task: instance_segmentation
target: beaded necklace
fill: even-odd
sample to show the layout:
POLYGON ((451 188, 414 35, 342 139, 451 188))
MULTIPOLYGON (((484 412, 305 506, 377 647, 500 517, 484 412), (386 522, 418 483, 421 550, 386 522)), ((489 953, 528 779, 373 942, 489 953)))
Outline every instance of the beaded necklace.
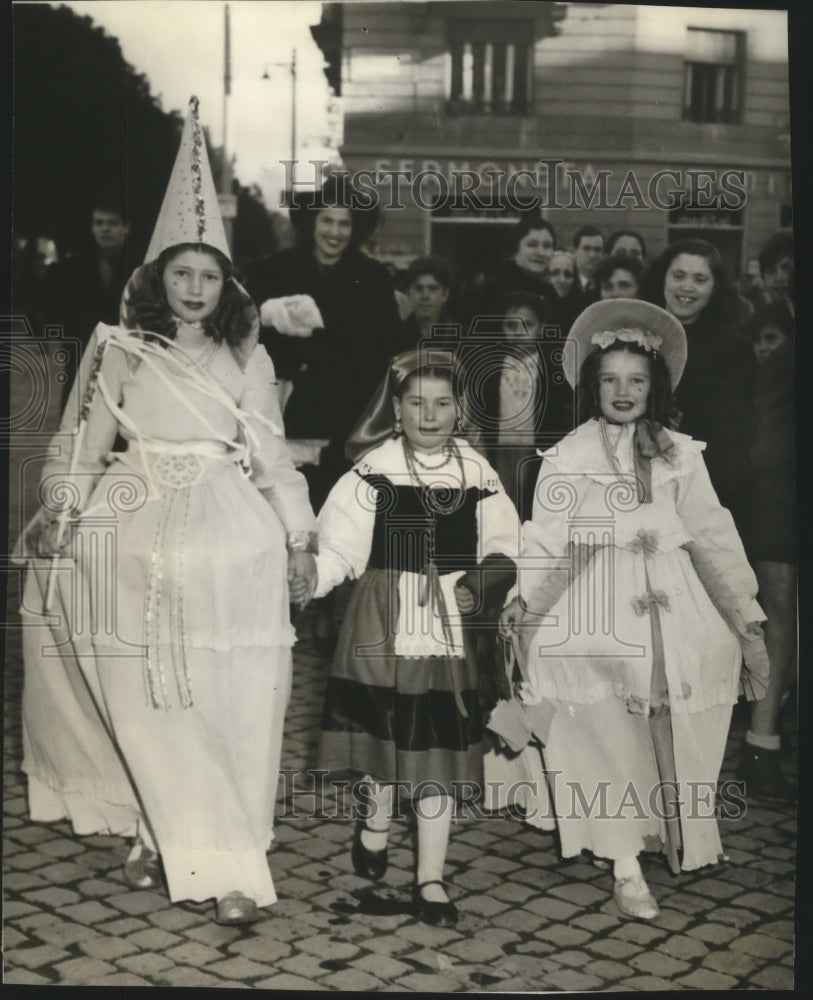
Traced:
POLYGON ((618 478, 625 478, 615 453, 610 443, 607 421, 603 416, 599 420, 599 430, 600 438, 603 450, 608 463, 618 478))
POLYGON ((183 348, 176 344, 171 345, 180 356, 172 357, 168 352, 165 362, 172 373, 184 378, 191 378, 194 372, 208 371, 211 366, 219 345, 210 337, 209 342, 197 356, 192 356, 183 348))
POLYGON ((465 481, 463 462, 458 446, 453 440, 443 447, 447 454, 445 460, 436 466, 430 466, 418 459, 414 448, 405 435, 402 440, 407 469, 411 478, 422 496, 425 509, 448 513, 458 509, 463 504, 465 481), (456 461, 460 480, 460 490, 445 485, 440 490, 432 488, 421 481, 418 467, 427 472, 433 472, 445 468, 453 457, 456 461))

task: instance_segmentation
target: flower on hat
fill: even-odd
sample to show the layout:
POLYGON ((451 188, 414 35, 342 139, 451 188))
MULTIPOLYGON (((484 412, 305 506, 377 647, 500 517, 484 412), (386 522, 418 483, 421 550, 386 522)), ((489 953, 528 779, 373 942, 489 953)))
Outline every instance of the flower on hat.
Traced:
POLYGON ((662 346, 662 337, 642 328, 622 328, 617 330, 594 332, 591 337, 590 343, 599 347, 604 350, 608 348, 617 341, 637 344, 648 352, 656 351, 662 346))

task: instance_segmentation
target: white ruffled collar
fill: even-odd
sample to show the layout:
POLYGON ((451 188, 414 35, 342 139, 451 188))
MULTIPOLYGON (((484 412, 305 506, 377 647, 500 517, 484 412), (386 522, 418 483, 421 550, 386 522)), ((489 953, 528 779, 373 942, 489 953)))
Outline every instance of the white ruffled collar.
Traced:
MULTIPOLYGON (((390 438, 367 453, 355 464, 354 469, 361 475, 382 475, 389 478, 394 476, 407 478, 410 472, 406 462, 402 438, 390 438)), ((496 472, 482 455, 465 439, 454 436, 453 440, 459 449, 463 464, 466 489, 474 486, 502 492, 503 488, 496 472)), ((459 478, 457 462, 451 462, 435 470, 426 469, 426 478, 440 482, 445 474, 459 478)))
MULTIPOLYGON (((556 445, 538 453, 557 471, 570 474, 586 476, 599 482, 606 482, 607 475, 613 471, 609 466, 602 444, 597 419, 590 419, 560 440, 556 445)), ((677 431, 667 429, 667 433, 676 446, 670 462, 658 456, 652 460, 652 472, 653 486, 686 474, 707 445, 677 431)))

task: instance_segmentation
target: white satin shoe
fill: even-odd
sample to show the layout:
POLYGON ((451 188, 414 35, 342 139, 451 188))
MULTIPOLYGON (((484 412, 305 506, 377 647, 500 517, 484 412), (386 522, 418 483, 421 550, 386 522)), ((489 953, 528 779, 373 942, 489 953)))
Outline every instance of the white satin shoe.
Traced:
POLYGON ((616 879, 614 886, 614 898, 621 912, 636 919, 651 920, 656 919, 660 912, 658 905, 643 877, 636 876, 626 878, 616 879))

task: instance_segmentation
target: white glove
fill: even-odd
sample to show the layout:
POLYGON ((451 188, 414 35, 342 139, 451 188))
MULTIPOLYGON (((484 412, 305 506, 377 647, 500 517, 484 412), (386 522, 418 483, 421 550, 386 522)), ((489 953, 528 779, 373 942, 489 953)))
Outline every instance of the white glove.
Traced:
POLYGON ((262 326, 273 326, 279 333, 290 336, 309 337, 314 329, 323 327, 324 323, 315 301, 308 295, 301 294, 270 299, 262 303, 260 310, 262 326))

